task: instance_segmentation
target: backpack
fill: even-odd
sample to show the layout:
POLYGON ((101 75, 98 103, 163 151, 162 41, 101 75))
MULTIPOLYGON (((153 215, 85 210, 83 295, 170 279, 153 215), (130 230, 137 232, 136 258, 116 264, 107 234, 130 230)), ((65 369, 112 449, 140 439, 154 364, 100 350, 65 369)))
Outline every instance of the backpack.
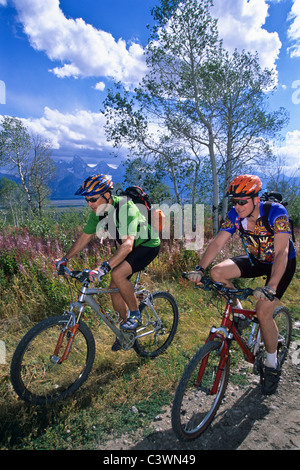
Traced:
MULTIPOLYGON (((283 199, 282 195, 278 192, 271 191, 269 192, 265 192, 260 198, 260 200, 264 202, 264 206, 263 206, 265 214, 263 218, 265 223, 265 227, 272 233, 273 231, 270 226, 269 221, 269 214, 272 203, 273 202, 278 203, 284 206, 285 208, 288 204, 288 202, 284 200, 283 199)), ((294 226, 293 222, 289 217, 289 221, 291 230, 292 237, 292 241, 295 242, 294 226)))
MULTIPOLYGON (((263 223, 266 229, 268 230, 269 234, 273 234, 274 232, 269 222, 269 215, 271 208, 273 202, 278 203, 284 206, 288 206, 288 202, 284 201, 282 195, 277 192, 265 192, 260 198, 261 201, 263 201, 263 206, 264 214, 262 217, 263 223)), ((239 225, 239 230, 241 239, 251 265, 253 265, 252 261, 250 257, 244 241, 244 237, 246 236, 246 232, 243 227, 241 223, 239 225)), ((293 222, 289 219, 291 229, 291 233, 293 242, 295 242, 295 239, 293 222)), ((251 234, 251 238, 256 240, 258 244, 260 242, 260 236, 258 235, 251 234)))
POLYGON ((147 208, 148 214, 148 224, 150 225, 152 224, 155 229, 159 232, 163 231, 165 220, 165 216, 163 212, 159 209, 152 210, 151 205, 151 201, 149 196, 143 189, 138 186, 131 186, 123 190, 118 190, 117 193, 118 196, 125 196, 130 199, 136 204, 143 204, 147 208))

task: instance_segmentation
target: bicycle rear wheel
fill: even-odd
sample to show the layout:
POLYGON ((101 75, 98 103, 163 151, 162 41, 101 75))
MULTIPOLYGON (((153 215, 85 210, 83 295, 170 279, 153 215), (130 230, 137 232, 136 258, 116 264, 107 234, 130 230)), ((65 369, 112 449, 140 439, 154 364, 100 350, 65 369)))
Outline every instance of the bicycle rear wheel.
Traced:
POLYGON ((68 324, 70 317, 67 315, 48 318, 35 325, 22 339, 16 349, 11 362, 11 381, 14 389, 21 399, 32 404, 43 405, 67 398, 79 388, 87 378, 93 365, 95 354, 95 344, 93 336, 89 328, 81 321, 70 350, 68 358, 60 363, 59 357, 54 355, 60 337, 63 341, 59 351, 60 358, 65 351, 70 335, 68 324), (60 336, 64 329, 66 330, 64 337, 60 336))
POLYGON ((288 350, 290 345, 292 330, 292 320, 291 315, 288 309, 284 306, 280 306, 276 308, 273 316, 278 329, 278 337, 277 358, 279 363, 281 367, 287 356, 288 350))
POLYGON ((230 366, 230 359, 228 358, 221 376, 218 388, 215 395, 210 394, 220 362, 220 350, 222 343, 219 341, 211 341, 198 350, 187 366, 182 376, 174 397, 172 412, 172 428, 179 440, 192 440, 197 438, 205 431, 212 421, 220 405, 227 386, 230 366), (202 381, 198 385, 198 375, 202 362, 207 360, 202 381))
POLYGON ((151 307, 142 302, 140 305, 140 310, 142 318, 142 325, 137 331, 137 335, 143 335, 136 339, 134 346, 133 346, 138 355, 145 357, 155 357, 164 352, 171 343, 176 333, 179 319, 178 306, 173 296, 166 292, 155 292, 151 297, 151 304, 156 313, 156 316, 151 307))
MULTIPOLYGON (((292 320, 290 312, 285 306, 280 306, 275 309, 273 316, 275 322, 278 330, 277 360, 280 368, 281 368, 287 356, 291 340, 292 330, 292 320)), ((259 375, 262 370, 262 366, 266 360, 266 351, 264 343, 262 338, 260 346, 255 359, 254 372, 259 375)))

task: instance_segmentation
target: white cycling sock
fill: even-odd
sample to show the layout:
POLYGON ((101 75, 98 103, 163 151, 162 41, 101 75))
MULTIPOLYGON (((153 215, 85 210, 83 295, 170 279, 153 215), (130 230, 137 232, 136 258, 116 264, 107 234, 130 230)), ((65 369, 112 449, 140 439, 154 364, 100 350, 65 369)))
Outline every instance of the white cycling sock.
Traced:
MULTIPOLYGON (((243 308, 239 300, 236 300, 236 305, 233 306, 233 308, 241 309, 243 308)), ((243 320, 247 318, 242 314, 240 314, 234 313, 234 317, 236 317, 238 319, 243 319, 243 320)))
POLYGON ((277 366, 277 351, 274 353, 266 353, 266 357, 265 366, 272 368, 276 368, 277 366))

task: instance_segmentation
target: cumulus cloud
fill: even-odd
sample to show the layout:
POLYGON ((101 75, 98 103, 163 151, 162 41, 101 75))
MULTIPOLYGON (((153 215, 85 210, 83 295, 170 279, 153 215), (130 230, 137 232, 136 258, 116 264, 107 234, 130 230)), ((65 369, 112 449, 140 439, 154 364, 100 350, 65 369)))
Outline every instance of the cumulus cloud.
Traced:
MULTIPOLYGON (((138 83, 146 71, 143 47, 136 43, 127 44, 122 38, 116 39, 109 33, 88 24, 81 18, 66 18, 59 5, 59 0, 12 0, 17 10, 19 19, 31 45, 35 50, 44 52, 54 64, 50 71, 61 79, 69 77, 95 77, 97 82, 94 88, 100 91, 105 90, 104 78, 113 78, 128 86, 138 83)), ((268 15, 268 2, 278 3, 279 0, 214 0, 212 15, 219 19, 218 28, 225 47, 230 53, 236 48, 240 50, 244 49, 254 53, 258 51, 262 67, 275 68, 281 46, 280 38, 276 32, 270 33, 263 28, 268 15)), ((75 111, 71 114, 46 107, 42 118, 26 120, 26 124, 32 131, 40 133, 53 142, 53 149, 71 148, 75 151, 86 149, 93 151, 101 151, 107 144, 104 132, 104 118, 101 114, 84 111, 75 111)), ((300 55, 300 0, 294 0, 290 16, 289 39, 294 41, 289 53, 293 56, 300 55)), ((280 150, 299 159, 299 130, 287 134, 285 147, 280 150)), ((6 6, 8 0, 0 0, 0 5, 6 6)))
POLYGON ((51 70, 59 78, 72 77, 85 77, 100 76, 111 77, 128 85, 136 83, 143 75, 145 71, 144 51, 141 45, 133 43, 128 46, 123 39, 116 40, 110 33, 100 30, 85 22, 82 18, 70 19, 66 18, 59 6, 59 0, 49 0, 45 1, 35 0, 13 0, 18 13, 19 21, 23 24, 24 30, 29 39, 31 46, 38 51, 44 51, 52 61, 60 61, 63 65, 55 67, 51 70))
MULTIPOLYGON (((140 81, 146 70, 143 47, 135 42, 129 45, 122 39, 116 40, 110 33, 100 30, 85 22, 82 18, 70 19, 66 18, 59 6, 59 0, 49 0, 45 2, 38 0, 13 0, 18 12, 18 17, 33 48, 39 51, 44 51, 52 61, 59 61, 61 65, 53 67, 51 71, 59 78, 72 77, 108 77, 122 81, 127 87, 140 81)), ((215 0, 212 14, 219 19, 218 27, 226 48, 231 52, 236 47, 254 52, 259 51, 262 65, 272 69, 278 56, 281 44, 277 33, 269 33, 263 28, 268 12, 268 3, 264 0, 215 0)), ((300 0, 295 0, 295 10, 300 0)))
POLYGON ((300 130, 289 131, 286 135, 285 140, 281 146, 273 149, 275 154, 282 157, 283 161, 287 162, 284 170, 286 174, 291 174, 300 169, 299 163, 300 159, 300 130))
POLYGON ((264 0, 225 0, 215 0, 212 12, 214 17, 218 18, 218 28, 220 36, 223 40, 224 46, 230 53, 236 48, 239 50, 245 49, 253 53, 259 52, 260 61, 262 66, 270 69, 275 68, 276 62, 278 58, 281 46, 281 42, 277 33, 271 33, 263 28, 268 14, 268 3, 264 0))
POLYGON ((84 149, 94 151, 102 151, 107 145, 104 129, 105 120, 103 115, 99 113, 94 113, 84 110, 80 110, 72 114, 65 114, 55 109, 51 109, 45 106, 43 117, 36 119, 22 119, 22 120, 30 132, 42 135, 51 142, 52 148, 58 150, 62 148, 69 148, 75 151, 84 149))
POLYGON ((104 83, 100 81, 101 82, 96 83, 95 87, 94 88, 99 91, 104 91, 105 87, 105 83, 104 83))
POLYGON ((291 22, 290 26, 288 30, 288 36, 291 41, 293 44, 289 49, 290 56, 293 58, 294 57, 300 57, 300 0, 294 0, 294 1, 289 17, 289 19, 291 22))

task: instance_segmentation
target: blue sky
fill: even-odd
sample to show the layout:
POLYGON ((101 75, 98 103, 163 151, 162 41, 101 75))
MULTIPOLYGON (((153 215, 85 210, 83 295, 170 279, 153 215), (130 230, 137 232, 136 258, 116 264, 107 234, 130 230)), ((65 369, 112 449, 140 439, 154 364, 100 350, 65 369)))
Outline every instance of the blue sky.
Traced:
MULTIPOLYGON (((52 142, 54 157, 79 155, 88 159, 91 164, 100 158, 109 158, 110 147, 105 138, 103 117, 99 111, 108 89, 114 79, 119 80, 127 86, 132 86, 140 80, 145 72, 143 52, 149 33, 146 25, 152 21, 151 10, 157 0, 0 0, 0 116, 8 115, 21 118, 32 132, 41 133, 52 142)), ((284 156, 289 167, 300 167, 300 0, 215 0, 212 15, 218 19, 219 32, 227 49, 232 52, 235 47, 259 53, 262 65, 276 70, 278 77, 278 90, 271 100, 272 107, 284 106, 290 113, 290 123, 282 134, 283 139, 277 152, 284 156)))

